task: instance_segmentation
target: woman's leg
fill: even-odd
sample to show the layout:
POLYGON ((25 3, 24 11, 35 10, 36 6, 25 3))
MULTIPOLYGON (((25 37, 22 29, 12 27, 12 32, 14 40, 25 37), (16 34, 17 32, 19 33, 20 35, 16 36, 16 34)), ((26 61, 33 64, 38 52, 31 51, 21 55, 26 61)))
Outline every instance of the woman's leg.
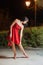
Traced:
POLYGON ((14 53, 14 58, 16 58, 16 51, 15 44, 12 42, 11 41, 12 45, 12 49, 14 53))
POLYGON ((22 51, 26 58, 28 58, 28 56, 25 51, 22 45, 23 44, 20 44, 18 45, 21 51, 22 51))

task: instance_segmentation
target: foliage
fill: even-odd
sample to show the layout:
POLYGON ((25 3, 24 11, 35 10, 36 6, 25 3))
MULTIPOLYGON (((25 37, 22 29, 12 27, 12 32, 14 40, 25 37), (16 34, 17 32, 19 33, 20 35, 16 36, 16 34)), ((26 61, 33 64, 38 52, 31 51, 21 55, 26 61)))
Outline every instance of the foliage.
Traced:
MULTIPOLYGON (((24 47, 29 47, 27 46, 31 47, 43 47, 43 31, 43 27, 28 27, 30 28, 25 28, 23 33, 22 44, 24 47), (41 46, 41 45, 42 45, 42 46, 41 46)), ((7 38, 8 34, 8 32, 1 32, 0 35, 0 46, 8 47, 8 42, 6 38, 7 38)))
POLYGON ((41 27, 32 27, 28 28, 24 30, 24 33, 23 40, 24 38, 23 43, 24 47, 25 45, 33 47, 40 47, 41 45, 42 44, 43 46, 42 42, 43 44, 43 28, 41 27))
POLYGON ((1 33, 0 36, 0 46, 8 47, 7 46, 7 42, 8 44, 7 38, 6 40, 7 34, 5 33, 1 33))

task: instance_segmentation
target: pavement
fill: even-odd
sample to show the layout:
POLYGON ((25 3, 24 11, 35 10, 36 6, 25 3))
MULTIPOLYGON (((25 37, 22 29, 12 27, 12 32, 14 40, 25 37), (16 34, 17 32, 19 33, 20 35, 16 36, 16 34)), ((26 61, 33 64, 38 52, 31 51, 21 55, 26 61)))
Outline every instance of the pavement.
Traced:
POLYGON ((18 49, 17 50, 17 56, 15 60, 13 57, 13 51, 10 49, 5 48, 1 48, 0 51, 0 65, 43 65, 43 49, 35 49, 37 48, 33 49, 25 49, 26 53, 28 54, 29 58, 25 58, 21 51, 18 49))

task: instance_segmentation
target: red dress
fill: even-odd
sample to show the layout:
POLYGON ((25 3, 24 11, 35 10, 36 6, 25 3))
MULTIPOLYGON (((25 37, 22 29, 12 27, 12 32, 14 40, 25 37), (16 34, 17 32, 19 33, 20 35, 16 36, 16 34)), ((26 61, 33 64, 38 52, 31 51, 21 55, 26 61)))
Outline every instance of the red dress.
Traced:
MULTIPOLYGON (((9 41, 10 39, 13 43, 18 45, 19 43, 20 45, 20 33, 19 35, 21 28, 16 22, 15 24, 12 28, 12 37, 10 38, 9 36, 9 41)), ((12 46, 13 45, 9 42, 8 41, 8 46, 12 46)))

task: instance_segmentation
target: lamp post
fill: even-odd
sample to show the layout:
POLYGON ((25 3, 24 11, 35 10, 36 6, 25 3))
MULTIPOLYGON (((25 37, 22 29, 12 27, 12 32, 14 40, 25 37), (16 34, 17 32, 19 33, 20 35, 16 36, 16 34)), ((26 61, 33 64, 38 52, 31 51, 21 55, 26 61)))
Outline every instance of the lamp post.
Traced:
POLYGON ((31 2, 29 1, 25 1, 25 5, 28 7, 29 7, 31 2))
MULTIPOLYGON (((29 0, 30 1, 25 1, 25 5, 26 5, 29 10, 30 8, 29 7, 31 3, 31 1, 29 0)), ((31 29, 32 29, 30 25, 30 32, 30 34, 32 30, 31 29)))
POLYGON ((37 2, 37 0, 34 0, 35 4, 35 27, 36 25, 36 18, 37 12, 36 14, 37 6, 36 8, 37 2))

